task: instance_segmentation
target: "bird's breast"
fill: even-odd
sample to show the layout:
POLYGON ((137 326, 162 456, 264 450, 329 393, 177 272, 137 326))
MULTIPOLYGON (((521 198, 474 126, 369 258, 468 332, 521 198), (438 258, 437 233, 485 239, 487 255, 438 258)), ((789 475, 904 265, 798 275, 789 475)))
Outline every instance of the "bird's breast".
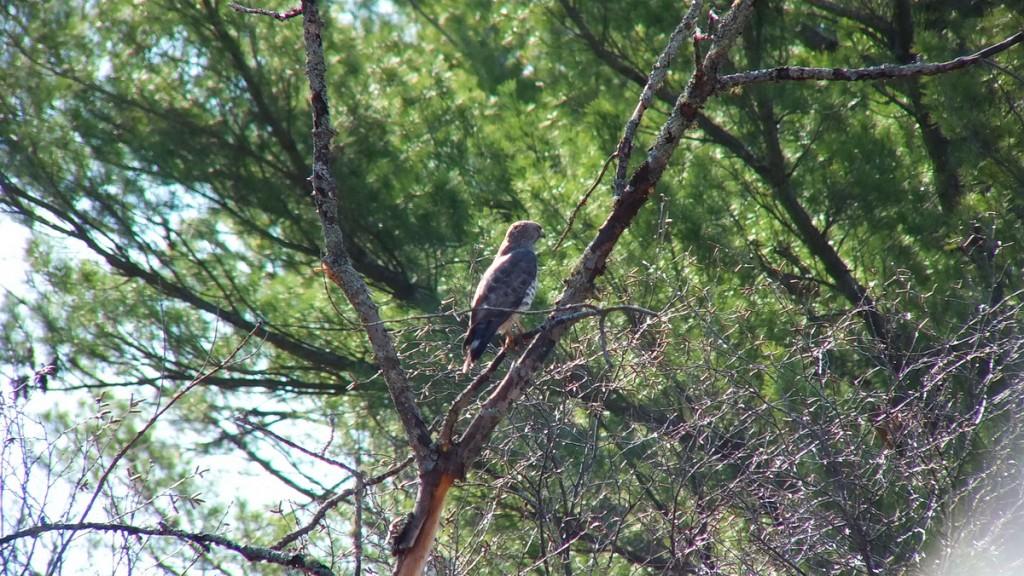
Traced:
POLYGON ((538 282, 536 276, 532 283, 528 286, 526 291, 524 294, 522 302, 518 308, 520 311, 524 311, 528 310, 532 303, 538 287, 538 282))

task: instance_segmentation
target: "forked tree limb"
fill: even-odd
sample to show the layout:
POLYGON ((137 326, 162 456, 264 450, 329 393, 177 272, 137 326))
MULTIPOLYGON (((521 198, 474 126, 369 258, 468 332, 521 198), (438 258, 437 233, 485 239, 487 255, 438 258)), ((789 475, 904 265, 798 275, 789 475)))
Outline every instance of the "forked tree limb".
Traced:
MULTIPOLYGON (((314 124, 314 198, 324 231, 326 252, 324 263, 333 281, 339 284, 359 315, 371 343, 418 464, 420 482, 414 510, 393 534, 393 553, 398 557, 394 574, 412 576, 421 574, 431 552, 448 490, 477 459, 514 402, 528 386, 572 321, 565 318, 564 308, 580 305, 593 295, 594 282, 604 271, 608 258, 624 231, 629 227, 659 181, 684 132, 699 120, 700 110, 714 93, 730 87, 782 79, 858 80, 936 74, 965 67, 1022 41, 1019 34, 972 56, 934 65, 919 64, 844 71, 821 69, 789 68, 719 76, 719 71, 730 48, 750 17, 754 0, 737 0, 720 21, 709 51, 700 61, 641 166, 634 172, 615 201, 608 217, 579 259, 557 303, 559 309, 550 314, 520 358, 515 361, 456 442, 445 441, 443 449, 435 445, 417 407, 390 336, 383 325, 365 284, 350 264, 337 221, 336 185, 329 171, 331 131, 326 98, 325 67, 320 36, 321 24, 314 0, 303 0, 304 27, 314 124)), ((644 94, 659 91, 658 75, 662 72, 659 62, 645 86, 644 94)), ((631 122, 638 126, 645 108, 643 94, 631 122)), ((452 435, 457 411, 445 429, 445 435, 452 435)), ((685 17, 679 28, 688 30, 685 17)), ((697 10, 691 7, 686 18, 697 10)))
MULTIPOLYGON (((627 171, 637 130, 647 109, 651 104, 657 91, 662 87, 673 59, 686 39, 692 36, 695 28, 695 22, 702 5, 701 0, 695 0, 671 35, 665 48, 659 56, 641 93, 638 103, 626 125, 616 151, 617 167, 613 186, 614 196, 619 197, 623 192, 627 182, 627 171)), ((564 2, 568 11, 572 5, 568 2, 564 2)))
MULTIPOLYGON (((451 450, 443 453, 444 462, 434 470, 420 474, 420 486, 414 511, 394 540, 394 551, 399 558, 394 573, 399 576, 418 576, 422 572, 431 550, 448 489, 479 457, 497 426, 543 364, 559 339, 572 323, 565 321, 558 310, 551 314, 519 360, 513 363, 507 374, 471 421, 463 435, 451 450)), ((584 302, 593 293, 593 282, 604 272, 606 260, 622 234, 647 200, 666 167, 685 130, 693 124, 701 107, 714 92, 719 70, 731 45, 743 28, 752 11, 753 0, 738 0, 722 19, 711 48, 678 100, 669 119, 660 130, 656 143, 649 151, 646 159, 634 174, 613 206, 612 212, 579 260, 558 302, 560 308, 571 307, 584 302)))
POLYGON ((488 365, 486 369, 474 378, 471 382, 452 403, 442 424, 438 439, 441 450, 448 450, 452 443, 456 424, 463 410, 468 407, 475 397, 477 393, 489 380, 502 363, 509 351, 507 346, 501 349, 488 365))

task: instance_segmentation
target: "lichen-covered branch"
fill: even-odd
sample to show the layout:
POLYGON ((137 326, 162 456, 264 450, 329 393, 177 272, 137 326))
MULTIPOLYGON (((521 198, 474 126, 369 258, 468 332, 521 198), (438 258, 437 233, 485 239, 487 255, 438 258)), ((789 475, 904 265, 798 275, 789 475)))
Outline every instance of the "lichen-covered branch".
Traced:
POLYGON ((794 66, 786 66, 743 72, 720 77, 717 82, 717 88, 723 90, 741 86, 767 82, 792 81, 864 81, 935 75, 950 72, 976 64, 1011 47, 1024 41, 1024 31, 1015 34, 1000 42, 971 55, 959 57, 949 61, 937 63, 918 63, 902 65, 885 65, 862 68, 818 68, 794 66))
POLYGON ((298 7, 285 11, 274 11, 265 9, 248 7, 235 3, 229 3, 229 7, 234 10, 241 13, 248 14, 266 16, 273 18, 280 21, 284 21, 302 15, 303 11, 302 7, 298 7))
POLYGON ((627 172, 636 133, 645 112, 650 105, 655 95, 663 84, 672 61, 685 40, 694 34, 695 22, 702 5, 701 0, 694 0, 679 24, 673 32, 665 48, 659 56, 642 91, 636 107, 625 127, 623 135, 616 150, 617 166, 613 187, 615 197, 620 196, 626 187, 627 172))
POLYGON ((330 124, 326 80, 326 65, 323 53, 321 33, 323 25, 315 0, 304 0, 302 4, 304 36, 311 104, 313 112, 313 197, 324 233, 325 251, 323 262, 329 278, 340 286, 358 315, 373 349, 375 359, 380 368, 401 421, 409 443, 421 465, 430 458, 432 441, 430 433, 419 411, 390 334, 382 323, 377 306, 370 294, 368 287, 353 266, 345 247, 344 237, 338 218, 337 187, 331 168, 330 144, 335 133, 330 124))

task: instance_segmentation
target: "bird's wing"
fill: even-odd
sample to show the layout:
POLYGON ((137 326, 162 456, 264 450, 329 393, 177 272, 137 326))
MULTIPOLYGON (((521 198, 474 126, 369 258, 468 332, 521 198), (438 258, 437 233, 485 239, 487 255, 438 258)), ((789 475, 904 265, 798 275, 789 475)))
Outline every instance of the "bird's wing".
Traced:
POLYGON ((532 301, 537 281, 537 257, 530 249, 519 249, 495 259, 482 277, 473 299, 472 308, 471 323, 483 317, 479 315, 490 312, 499 313, 506 317, 514 311, 527 308, 532 301))

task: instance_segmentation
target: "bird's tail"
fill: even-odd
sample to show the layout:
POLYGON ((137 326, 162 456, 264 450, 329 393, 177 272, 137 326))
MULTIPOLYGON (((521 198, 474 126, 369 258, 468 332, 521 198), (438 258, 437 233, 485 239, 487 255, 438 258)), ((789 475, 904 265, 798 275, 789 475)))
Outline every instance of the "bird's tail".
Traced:
POLYGON ((463 346, 465 354, 465 361, 462 370, 463 374, 468 373, 471 367, 483 354, 494 335, 496 331, 488 322, 483 322, 470 328, 464 340, 463 346))

